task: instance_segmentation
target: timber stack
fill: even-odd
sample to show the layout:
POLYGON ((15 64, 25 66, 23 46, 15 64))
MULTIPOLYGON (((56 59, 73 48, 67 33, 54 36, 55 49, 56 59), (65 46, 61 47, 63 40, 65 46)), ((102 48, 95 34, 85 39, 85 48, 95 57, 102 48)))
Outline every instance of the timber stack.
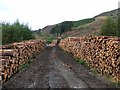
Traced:
POLYGON ((51 47, 52 47, 56 46, 57 42, 57 40, 53 40, 49 45, 51 47))
POLYGON ((43 51, 43 50, 45 46, 45 44, 43 40, 28 40, 30 41, 25 41, 17 43, 10 44, 8 45, 4 45, 0 47, 0 80, 2 84, 4 82, 19 70, 20 66, 28 62, 30 58, 31 58, 35 55, 43 51))
POLYGON ((106 75, 110 76, 113 80, 118 81, 120 81, 120 38, 116 37, 106 36, 101 36, 87 35, 89 36, 77 37, 71 37, 61 40, 60 44, 59 44, 62 49, 68 52, 73 54, 73 55, 77 57, 85 60, 89 66, 95 69, 100 73, 104 75, 106 75))

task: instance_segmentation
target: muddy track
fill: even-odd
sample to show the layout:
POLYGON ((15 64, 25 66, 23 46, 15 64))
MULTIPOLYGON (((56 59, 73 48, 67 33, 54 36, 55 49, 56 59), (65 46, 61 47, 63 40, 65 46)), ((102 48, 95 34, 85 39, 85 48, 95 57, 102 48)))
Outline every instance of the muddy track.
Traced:
POLYGON ((97 77, 90 73, 90 71, 88 70, 83 66, 77 63, 74 59, 72 55, 67 53, 63 51, 58 47, 49 47, 41 54, 37 55, 33 63, 31 64, 30 64, 28 68, 22 70, 18 73, 15 75, 5 83, 3 84, 3 88, 49 88, 47 89, 52 88, 113 88, 115 87, 109 84, 109 83, 102 79, 97 77))

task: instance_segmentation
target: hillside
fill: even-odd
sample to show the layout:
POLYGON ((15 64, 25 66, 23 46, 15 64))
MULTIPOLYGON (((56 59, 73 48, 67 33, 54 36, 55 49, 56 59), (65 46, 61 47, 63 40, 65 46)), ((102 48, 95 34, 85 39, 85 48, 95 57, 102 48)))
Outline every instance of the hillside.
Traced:
POLYGON ((49 26, 45 26, 43 29, 35 30, 32 32, 35 34, 50 34, 50 32, 55 25, 47 25, 49 26))
POLYGON ((118 12, 120 11, 120 8, 110 11, 105 12, 100 14, 94 17, 97 18, 95 17, 106 16, 110 16, 114 18, 115 20, 118 16, 118 12))
POLYGON ((80 25, 79 27, 74 28, 70 31, 66 32, 62 34, 62 37, 66 37, 70 36, 68 37, 75 36, 82 36, 90 34, 98 34, 100 30, 100 28, 102 25, 105 19, 104 17, 98 17, 94 19, 96 20, 92 22, 84 25, 80 25))
POLYGON ((118 16, 118 9, 116 9, 111 11, 105 12, 100 14, 95 16, 96 17, 85 19, 84 19, 76 21, 66 21, 53 25, 49 25, 45 27, 42 29, 41 28, 41 33, 44 34, 60 35, 64 36, 62 37, 73 36, 78 36, 90 34, 98 34, 102 24, 104 21, 106 16, 109 16, 116 20, 118 16))
POLYGON ((105 22, 106 15, 108 18, 108 16, 113 18, 115 20, 119 19, 118 18, 118 10, 120 10, 120 9, 116 9, 114 10, 102 13, 94 17, 92 17, 96 20, 90 23, 89 23, 83 25, 79 24, 80 25, 76 27, 71 29, 71 31, 66 32, 62 34, 63 39, 64 38, 70 36, 70 37, 73 36, 82 36, 90 34, 93 34, 98 35, 100 31, 101 25, 102 27, 104 20, 105 22))
POLYGON ((52 29, 55 25, 47 25, 49 26, 45 26, 41 31, 41 33, 45 34, 49 34, 52 29))

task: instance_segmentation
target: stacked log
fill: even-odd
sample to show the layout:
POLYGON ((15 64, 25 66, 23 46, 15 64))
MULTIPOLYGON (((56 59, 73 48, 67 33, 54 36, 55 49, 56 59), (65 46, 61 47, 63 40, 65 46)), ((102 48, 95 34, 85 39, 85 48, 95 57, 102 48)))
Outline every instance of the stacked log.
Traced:
POLYGON ((111 77, 116 81, 120 81, 120 38, 116 37, 105 36, 101 36, 87 35, 89 36, 77 37, 71 37, 61 40, 60 44, 59 44, 62 49, 73 54, 75 56, 82 59, 86 60, 86 61, 90 67, 94 68, 100 73, 104 75, 107 75, 111 77))
POLYGON ((3 83, 4 82, 14 74, 17 72, 21 65, 26 63, 31 57, 41 52, 42 52, 43 48, 44 50, 45 44, 43 40, 30 40, 28 41, 21 42, 19 43, 15 43, 7 45, 4 45, 0 47, 0 81, 3 83))
POLYGON ((57 40, 53 40, 52 43, 49 44, 50 47, 56 46, 57 42, 57 40))

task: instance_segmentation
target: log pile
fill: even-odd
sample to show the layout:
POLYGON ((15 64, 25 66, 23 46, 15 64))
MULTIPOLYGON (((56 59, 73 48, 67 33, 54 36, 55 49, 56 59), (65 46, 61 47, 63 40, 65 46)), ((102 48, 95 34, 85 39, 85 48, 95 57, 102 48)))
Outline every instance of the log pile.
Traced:
POLYGON ((81 58, 85 60, 86 60, 86 61, 90 67, 94 68, 100 73, 104 75, 107 75, 113 78, 113 80, 118 81, 120 81, 120 38, 115 37, 101 36, 87 35, 89 36, 77 37, 71 37, 61 40, 60 44, 59 44, 62 49, 73 54, 75 56, 79 58, 81 58))
POLYGON ((53 40, 52 43, 49 44, 50 47, 56 46, 57 42, 57 40, 53 40))
POLYGON ((28 41, 21 42, 19 43, 15 43, 7 45, 4 45, 0 47, 0 79, 1 83, 5 82, 7 79, 8 78, 12 77, 10 76, 14 74, 15 74, 22 64, 24 64, 33 56, 41 52, 42 52, 42 51, 44 48, 45 44, 43 40, 30 40, 28 41))

